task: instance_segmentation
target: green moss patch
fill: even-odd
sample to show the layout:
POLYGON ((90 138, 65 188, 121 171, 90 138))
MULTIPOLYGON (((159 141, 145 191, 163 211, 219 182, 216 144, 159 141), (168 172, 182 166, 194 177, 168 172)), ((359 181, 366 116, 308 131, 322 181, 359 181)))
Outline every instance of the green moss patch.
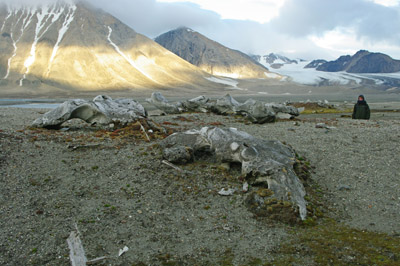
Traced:
POLYGON ((321 105, 317 103, 313 102, 309 102, 311 103, 292 103, 291 105, 297 108, 304 108, 304 110, 301 114, 314 114, 319 113, 317 114, 332 113, 352 113, 353 110, 351 108, 341 109, 335 108, 335 106, 331 105, 321 105))
POLYGON ((292 230, 292 234, 291 241, 282 245, 278 251, 280 259, 273 265, 284 265, 289 262, 313 262, 312 265, 400 265, 400 238, 384 234, 354 229, 330 219, 326 219, 320 224, 310 227, 297 227, 292 230))

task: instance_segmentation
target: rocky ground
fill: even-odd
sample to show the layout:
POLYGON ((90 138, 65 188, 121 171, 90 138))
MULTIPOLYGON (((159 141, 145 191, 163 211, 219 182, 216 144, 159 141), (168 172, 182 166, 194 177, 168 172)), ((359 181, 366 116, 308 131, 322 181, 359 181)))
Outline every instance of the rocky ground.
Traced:
POLYGON ((208 126, 234 127, 261 138, 279 140, 292 146, 301 157, 314 167, 308 187, 310 205, 317 205, 321 214, 308 220, 303 224, 291 225, 254 215, 245 205, 247 193, 238 192, 231 196, 222 196, 217 193, 223 188, 235 188, 241 192, 242 182, 238 180, 239 168, 226 169, 221 163, 205 158, 191 164, 180 166, 187 174, 183 174, 163 163, 157 138, 148 143, 142 133, 95 127, 76 121, 67 122, 63 130, 38 130, 28 126, 46 110, 32 109, 2 108, 0 114, 0 265, 69 265, 69 250, 66 240, 75 227, 79 229, 88 260, 107 256, 96 265, 363 265, 398 265, 400 261, 400 166, 398 162, 400 130, 400 112, 374 112, 370 121, 355 121, 338 114, 316 114, 302 115, 296 120, 281 121, 271 124, 257 125, 245 123, 242 118, 201 114, 154 116, 150 117, 159 124, 177 131, 208 126), (118 250, 128 247, 128 251, 118 257, 118 250))

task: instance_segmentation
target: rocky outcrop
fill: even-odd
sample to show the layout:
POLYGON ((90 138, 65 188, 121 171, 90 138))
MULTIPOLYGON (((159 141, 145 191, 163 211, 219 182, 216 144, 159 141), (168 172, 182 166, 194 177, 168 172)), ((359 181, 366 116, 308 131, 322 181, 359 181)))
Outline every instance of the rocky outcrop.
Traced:
POLYGON ((297 207, 296 211, 303 221, 306 217, 307 213, 305 196, 306 192, 301 182, 295 173, 293 166, 296 160, 295 153, 290 147, 285 145, 278 141, 269 141, 256 138, 244 132, 231 128, 227 129, 213 128, 206 127, 199 130, 193 130, 182 133, 176 133, 163 140, 161 144, 164 158, 174 163, 186 163, 194 159, 194 153, 204 151, 213 153, 219 161, 231 163, 240 163, 242 175, 251 185, 264 187, 269 193, 262 198, 252 198, 256 201, 263 201, 258 203, 262 205, 267 201, 274 202, 291 202, 297 207))
POLYGON ((46 128, 58 128, 65 122, 71 119, 77 118, 85 121, 89 123, 108 124, 115 122, 125 124, 137 120, 137 119, 147 117, 147 112, 141 104, 131 99, 120 99, 114 100, 108 96, 100 95, 89 101, 80 99, 70 100, 65 102, 58 107, 46 113, 41 117, 37 119, 33 122, 32 126, 46 128))
POLYGON ((337 60, 328 62, 321 65, 315 68, 320 71, 335 72, 344 71, 350 73, 391 73, 400 71, 400 60, 395 60, 387 55, 380 53, 373 53, 363 50, 359 50, 356 54, 352 56, 348 55, 339 57, 337 60))
POLYGON ((263 57, 264 61, 269 64, 297 64, 299 63, 295 60, 289 59, 290 58, 277 54, 271 53, 267 55, 264 55, 263 57))
POLYGON ((158 36, 155 41, 167 49, 189 62, 199 67, 203 70, 211 74, 219 76, 224 76, 234 78, 267 78, 268 69, 262 65, 254 61, 247 55, 239 51, 230 49, 212 40, 197 32, 185 27, 181 27, 158 36))
POLYGON ((310 62, 310 63, 303 67, 306 68, 316 68, 328 62, 328 61, 321 59, 316 59, 318 60, 314 60, 310 62))
POLYGON ((285 65, 290 64, 297 64, 300 62, 298 61, 303 61, 302 59, 294 60, 284 56, 278 54, 272 53, 270 53, 270 54, 262 56, 258 55, 250 55, 251 58, 255 61, 263 65, 268 68, 279 69, 285 65))

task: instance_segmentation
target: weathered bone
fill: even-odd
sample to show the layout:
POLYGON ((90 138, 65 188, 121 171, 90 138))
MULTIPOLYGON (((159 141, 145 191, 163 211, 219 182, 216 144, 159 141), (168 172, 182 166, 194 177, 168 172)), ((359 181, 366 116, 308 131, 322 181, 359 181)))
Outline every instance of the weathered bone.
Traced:
POLYGON ((32 125, 35 127, 54 128, 58 128, 65 122, 71 119, 78 118, 90 123, 108 124, 114 122, 128 123, 147 116, 147 112, 141 104, 131 99, 121 99, 113 100, 111 97, 100 95, 93 99, 93 101, 88 101, 80 99, 70 100, 65 102, 58 107, 48 112, 41 117, 35 120, 32 125))
POLYGON ((298 116, 299 112, 297 108, 280 104, 266 103, 252 99, 247 100, 245 103, 240 103, 228 94, 214 101, 212 101, 204 96, 200 96, 186 101, 171 103, 159 92, 154 92, 151 97, 152 98, 146 100, 152 104, 157 108, 168 114, 175 114, 185 112, 211 112, 222 115, 239 114, 244 116, 254 123, 264 123, 275 122, 278 113, 290 114, 289 118, 293 116, 298 116))
POLYGON ((218 99, 217 100, 214 104, 211 105, 211 111, 215 113, 223 115, 234 114, 235 112, 235 107, 239 106, 241 104, 233 98, 233 97, 228 94, 218 99))
POLYGON ((169 103, 167 99, 159 92, 153 92, 151 96, 151 98, 146 99, 146 101, 152 104, 157 108, 162 111, 168 114, 178 114, 182 112, 183 108, 181 107, 181 103, 179 102, 175 104, 169 103))
POLYGON ((273 109, 269 106, 262 102, 251 99, 249 99, 244 103, 237 106, 236 105, 234 109, 236 113, 246 116, 251 122, 261 124, 274 122, 276 119, 276 114, 273 109))
POLYGON ((290 201, 298 206, 301 219, 305 219, 307 214, 305 197, 305 190, 301 182, 295 173, 293 167, 296 160, 295 153, 290 147, 285 145, 278 141, 269 141, 256 138, 244 132, 232 128, 226 129, 204 127, 200 130, 193 130, 181 133, 176 133, 163 140, 161 144, 164 150, 164 155, 165 159, 175 163, 188 162, 188 155, 185 153, 175 153, 173 151, 180 147, 184 150, 193 150, 194 152, 204 150, 214 152, 217 158, 223 162, 237 162, 242 164, 242 174, 247 177, 248 181, 253 185, 262 184, 267 185, 269 189, 274 192, 274 197, 281 200, 290 201), (167 158, 169 153, 174 155, 167 158), (178 157, 181 154, 182 158, 178 157))

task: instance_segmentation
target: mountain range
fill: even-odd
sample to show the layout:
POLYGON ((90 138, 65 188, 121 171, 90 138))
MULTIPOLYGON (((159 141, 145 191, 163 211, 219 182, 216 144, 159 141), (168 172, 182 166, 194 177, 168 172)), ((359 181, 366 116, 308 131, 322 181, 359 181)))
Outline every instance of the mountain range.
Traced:
POLYGON ((261 56, 262 55, 251 55, 251 58, 255 61, 263 65, 268 68, 274 69, 278 69, 282 67, 286 64, 298 64, 298 62, 304 61, 301 59, 295 60, 279 54, 271 53, 270 54, 261 56))
POLYGON ((167 49, 171 51, 192 64, 213 75, 235 78, 264 78, 268 77, 269 70, 264 66, 255 61, 249 56, 239 51, 231 49, 222 45, 187 27, 182 27, 177 29, 167 32, 155 38, 155 41, 167 49))
POLYGON ((318 65, 316 69, 320 71, 335 72, 344 71, 350 73, 392 73, 400 71, 400 60, 395 60, 387 55, 380 53, 372 53, 365 50, 361 50, 352 56, 348 55, 339 57, 337 60, 328 62, 318 65))
POLYGON ((189 28, 183 27, 164 33, 153 40, 136 32, 113 16, 84 2, 69 0, 65 0, 45 5, 0 5, 0 92, 15 93, 21 92, 28 93, 62 92, 72 94, 76 91, 163 90, 175 91, 182 90, 197 92, 201 90, 220 91, 229 88, 237 88, 238 81, 231 79, 251 79, 263 84, 269 80, 276 82, 290 81, 311 85, 349 84, 367 82, 399 87, 400 77, 392 76, 383 78, 369 73, 391 73, 400 71, 400 60, 395 60, 386 55, 362 50, 353 55, 343 56, 334 61, 317 60, 310 62, 300 59, 293 59, 277 54, 271 53, 267 55, 248 55, 220 44, 189 28), (334 77, 333 72, 339 73, 339 81, 334 77))
POLYGON ((222 88, 222 85, 205 79, 211 75, 177 56, 147 37, 136 32, 111 15, 82 2, 60 2, 52 4, 37 6, 11 6, 1 5, 0 10, 0 90, 17 91, 31 86, 37 90, 45 88, 49 90, 97 90, 148 89, 173 88, 182 87, 195 89, 203 87, 222 88))

